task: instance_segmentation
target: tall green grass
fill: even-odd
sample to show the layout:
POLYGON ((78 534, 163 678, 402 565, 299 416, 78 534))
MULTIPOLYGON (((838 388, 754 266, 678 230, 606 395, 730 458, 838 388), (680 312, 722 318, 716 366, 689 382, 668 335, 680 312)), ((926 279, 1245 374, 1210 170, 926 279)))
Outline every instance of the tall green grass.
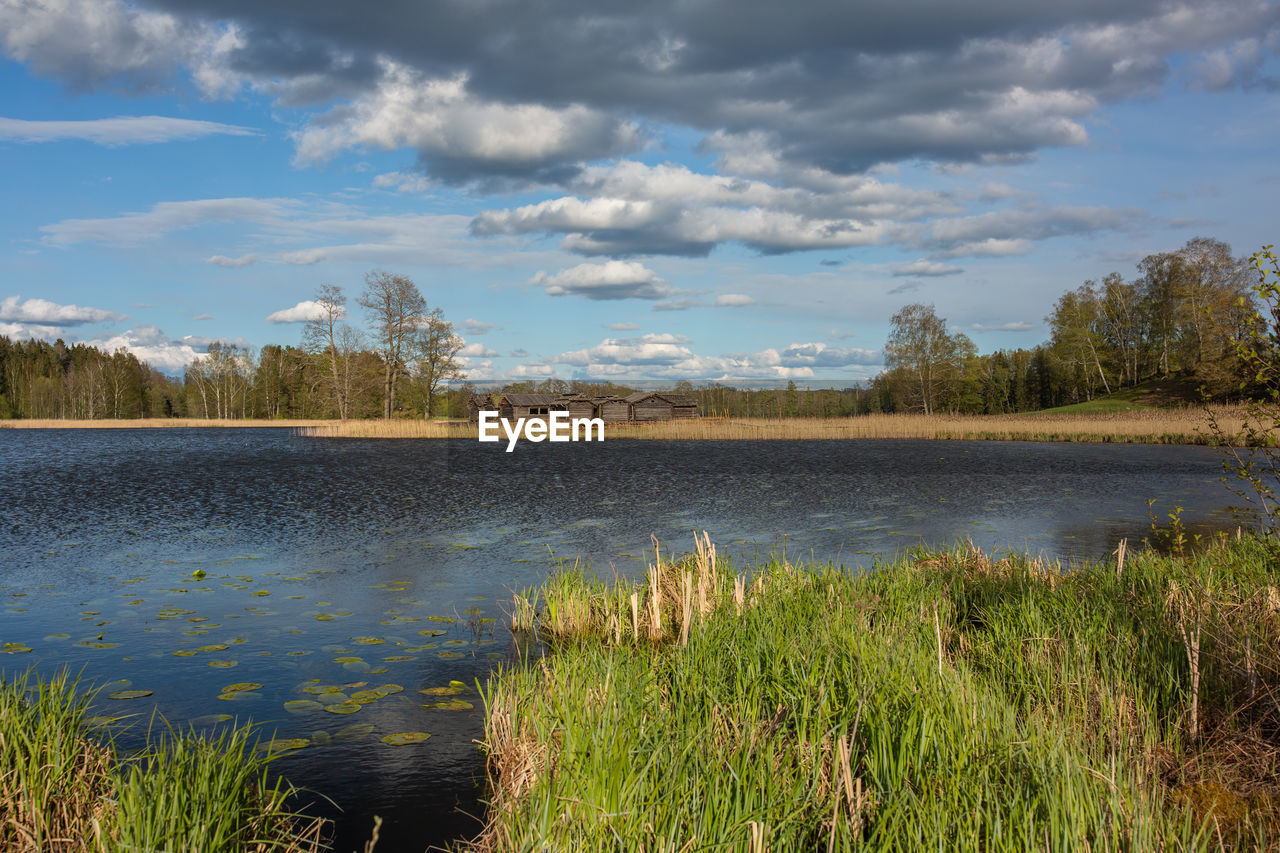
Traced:
POLYGON ((217 853, 233 851, 296 853, 321 850, 322 822, 292 815, 285 804, 295 790, 268 777, 269 756, 256 751, 251 731, 243 726, 210 740, 193 733, 169 732, 138 752, 125 756, 92 735, 86 722, 92 696, 63 673, 45 680, 30 672, 13 679, 0 680, 0 850, 11 851, 122 853, 165 851, 172 853, 217 853))
POLYGON ((714 587, 698 593, 698 578, 708 573, 705 539, 699 556, 655 566, 642 584, 602 583, 581 575, 552 578, 540 593, 536 629, 553 650, 531 665, 499 672, 485 689, 490 805, 487 829, 471 846, 483 850, 1159 850, 1276 849, 1280 840, 1280 558, 1268 542, 1246 539, 1177 560, 1141 553, 1123 564, 1062 567, 1019 558, 994 560, 973 548, 919 555, 863 574, 772 563, 749 579, 717 568, 714 587), (663 612, 656 630, 643 614, 655 599, 663 612))

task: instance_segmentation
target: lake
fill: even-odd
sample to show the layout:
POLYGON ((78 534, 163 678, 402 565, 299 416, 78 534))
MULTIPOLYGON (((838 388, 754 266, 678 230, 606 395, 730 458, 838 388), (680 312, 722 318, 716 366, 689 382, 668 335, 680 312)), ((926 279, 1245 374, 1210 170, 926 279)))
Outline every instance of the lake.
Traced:
POLYGON ((971 541, 983 548, 1087 559, 1109 555, 1123 536, 1135 542, 1150 532, 1147 499, 1161 517, 1180 505, 1192 530, 1234 528, 1217 453, 1202 447, 883 440, 854 441, 521 443, 514 451, 469 440, 368 440, 300 438, 283 429, 0 430, 0 643, 23 643, 33 650, 0 658, 9 672, 34 664, 47 674, 65 665, 96 682, 126 682, 153 695, 130 701, 99 701, 100 716, 135 715, 140 724, 115 723, 122 745, 135 744, 153 708, 174 723, 216 727, 212 714, 254 720, 279 737, 311 738, 315 743, 278 759, 279 771, 322 797, 314 811, 338 818, 338 850, 359 848, 376 813, 385 819, 379 851, 417 850, 472 832, 480 812, 482 705, 473 685, 495 666, 516 660, 502 610, 512 591, 534 585, 564 561, 583 560, 601 574, 642 574, 652 534, 675 553, 692 549, 693 532, 703 530, 741 567, 775 554, 858 567, 921 545, 971 541), (357 691, 387 684, 403 687, 346 716, 325 711, 323 688, 357 691), (396 747, 380 741, 388 733, 429 731, 424 742, 396 747), (462 694, 440 697, 420 693, 455 680, 470 685, 462 694), (474 708, 423 707, 456 698, 474 708), (258 689, 225 691, 248 682, 258 689))

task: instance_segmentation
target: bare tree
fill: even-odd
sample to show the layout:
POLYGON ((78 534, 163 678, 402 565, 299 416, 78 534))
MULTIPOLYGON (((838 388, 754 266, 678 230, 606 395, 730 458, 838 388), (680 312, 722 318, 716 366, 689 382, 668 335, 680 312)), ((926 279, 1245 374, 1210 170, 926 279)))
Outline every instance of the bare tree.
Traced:
POLYGON ((303 346, 310 352, 325 355, 328 365, 326 385, 340 420, 348 420, 352 393, 352 362, 359 345, 358 335, 341 321, 346 315, 346 298, 339 286, 324 284, 318 288, 315 300, 320 309, 318 316, 309 321, 303 330, 303 346))
POLYGON ((465 378, 456 357, 464 342, 454 331, 452 323, 444 320, 441 309, 437 308, 427 313, 419 325, 411 345, 415 356, 416 377, 422 386, 425 397, 425 418, 431 418, 433 397, 443 382, 465 378))
POLYGON ((885 365, 891 370, 901 370, 907 378, 906 390, 926 415, 937 410, 949 384, 954 384, 959 379, 965 357, 973 351, 973 345, 966 336, 948 334, 945 319, 937 317, 933 305, 912 304, 902 308, 893 317, 891 330, 885 349, 885 365))
POLYGON ((368 311, 372 334, 377 342, 377 350, 383 361, 384 373, 383 386, 384 418, 393 417, 398 380, 405 369, 405 359, 410 341, 427 313, 425 301, 415 284, 407 277, 383 271, 374 271, 365 276, 366 287, 358 303, 368 311))

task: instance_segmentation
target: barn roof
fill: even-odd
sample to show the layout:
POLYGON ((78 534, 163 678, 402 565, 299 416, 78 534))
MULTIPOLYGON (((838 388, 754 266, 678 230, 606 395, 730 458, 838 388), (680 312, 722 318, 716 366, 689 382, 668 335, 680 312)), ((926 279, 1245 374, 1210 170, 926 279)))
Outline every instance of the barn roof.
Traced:
POLYGON ((664 400, 666 400, 665 396, 661 395, 656 392, 637 392, 626 397, 625 401, 632 404, 654 397, 664 400))
POLYGON ((547 406, 552 405, 558 402, 558 395, 552 394, 504 394, 503 397, 507 404, 515 406, 547 406))
POLYGON ((683 407, 687 407, 691 406, 696 407, 698 403, 696 398, 689 395, 667 394, 661 395, 675 406, 683 407))

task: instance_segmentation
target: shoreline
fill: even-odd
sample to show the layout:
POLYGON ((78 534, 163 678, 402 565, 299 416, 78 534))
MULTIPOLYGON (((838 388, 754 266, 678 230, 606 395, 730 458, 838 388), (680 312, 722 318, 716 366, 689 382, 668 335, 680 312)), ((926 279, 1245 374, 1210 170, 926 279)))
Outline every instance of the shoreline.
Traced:
MULTIPOLYGON (((839 418, 705 418, 648 423, 611 423, 605 425, 605 439, 701 441, 898 439, 1214 445, 1204 409, 1188 408, 1100 414, 1029 413, 1005 415, 955 415, 873 414, 839 418)), ((0 420, 0 429, 111 429, 266 428, 291 429, 298 436, 313 438, 410 439, 477 439, 477 424, 459 420, 252 420, 170 419, 104 420, 46 420, 0 420)), ((1234 438, 1236 446, 1244 446, 1244 412, 1239 406, 1215 409, 1221 427, 1234 438)))

